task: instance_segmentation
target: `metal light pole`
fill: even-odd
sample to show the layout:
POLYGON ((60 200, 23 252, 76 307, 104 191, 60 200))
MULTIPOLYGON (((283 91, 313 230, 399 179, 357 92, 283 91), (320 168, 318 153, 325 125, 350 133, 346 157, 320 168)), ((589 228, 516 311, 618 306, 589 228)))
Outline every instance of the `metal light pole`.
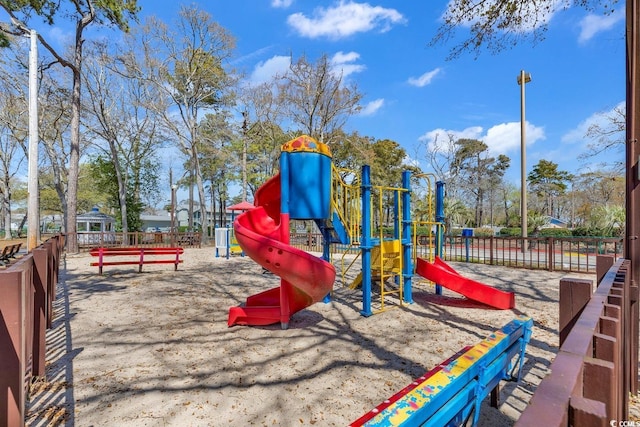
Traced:
POLYGON ((27 243, 27 249, 29 253, 36 247, 40 239, 39 216, 38 183, 38 143, 39 139, 38 130, 37 80, 37 60, 38 56, 37 47, 37 34, 35 30, 30 30, 30 37, 29 76, 29 124, 28 165, 28 205, 27 218, 28 222, 27 243))
POLYGON ((175 214, 176 209, 175 205, 176 201, 176 193, 177 185, 173 184, 171 186, 171 238, 172 246, 174 246, 175 240, 175 214))
POLYGON ((527 244, 526 240, 528 236, 527 231, 528 222, 527 215, 527 193, 526 170, 526 138, 525 103, 525 84, 531 81, 531 75, 523 70, 522 69, 517 78, 517 82, 521 89, 521 170, 521 230, 523 242, 522 243, 522 252, 526 252, 527 244))

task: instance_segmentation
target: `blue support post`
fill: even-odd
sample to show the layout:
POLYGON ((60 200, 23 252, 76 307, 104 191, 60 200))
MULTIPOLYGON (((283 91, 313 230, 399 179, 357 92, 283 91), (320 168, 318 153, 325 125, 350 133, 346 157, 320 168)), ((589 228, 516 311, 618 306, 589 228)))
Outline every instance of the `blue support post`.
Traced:
POLYGON ((411 197, 410 175, 410 171, 403 171, 402 178, 402 187, 406 190, 402 194, 402 233, 403 269, 402 273, 404 282, 403 295, 404 302, 411 304, 413 303, 412 294, 412 280, 413 272, 411 227, 412 223, 411 218, 410 201, 411 197))
POLYGON ((371 303, 371 253, 372 247, 371 230, 370 226, 371 222, 371 217, 370 204, 371 194, 370 167, 367 165, 362 165, 362 183, 361 187, 362 201, 362 236, 361 240, 362 262, 362 289, 363 307, 360 315, 367 317, 372 316, 371 303))
POLYGON ((290 153, 286 152, 282 152, 280 156, 280 171, 281 191, 281 195, 280 210, 281 214, 289 214, 290 194, 290 176, 289 159, 290 153))
MULTIPOLYGON (((330 262, 330 244, 328 240, 323 238, 323 253, 322 257, 325 261, 330 262)), ((323 303, 327 303, 331 302, 331 292, 329 292, 323 299, 323 303)))
MULTIPOLYGON (((443 228, 441 224, 444 224, 445 217, 444 212, 444 203, 445 183, 442 181, 436 181, 436 208, 435 219, 437 224, 436 226, 435 255, 442 258, 443 252, 444 241, 443 228)), ((442 286, 436 283, 435 289, 436 295, 442 295, 442 286)))
POLYGON ((469 234, 467 233, 464 234, 465 240, 465 262, 469 263, 469 249, 470 247, 469 234))

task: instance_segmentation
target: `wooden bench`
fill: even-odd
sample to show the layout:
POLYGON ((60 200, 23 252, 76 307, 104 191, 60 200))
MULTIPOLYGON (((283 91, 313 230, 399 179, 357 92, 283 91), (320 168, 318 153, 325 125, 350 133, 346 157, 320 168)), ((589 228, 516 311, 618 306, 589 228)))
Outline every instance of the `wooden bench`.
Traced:
POLYGON ((492 393, 492 405, 497 406, 499 386, 500 380, 512 380, 519 381, 524 360, 525 350, 531 335, 532 319, 523 316, 516 319, 490 335, 477 345, 464 348, 453 356, 412 383, 349 425, 352 426, 373 426, 424 425, 432 427, 454 425, 477 425, 481 403, 488 394, 492 393), (512 375, 517 367, 517 376, 512 375))
POLYGON ((137 247, 111 247, 107 248, 101 247, 89 250, 91 255, 98 258, 98 262, 93 262, 89 265, 99 267, 99 273, 101 276, 104 266, 129 265, 138 265, 140 273, 144 264, 175 264, 174 272, 178 270, 178 264, 184 261, 180 259, 180 255, 184 253, 183 247, 161 247, 157 248, 137 247), (112 257, 137 257, 133 259, 114 261, 105 261, 105 258, 112 257), (155 257, 164 255, 172 255, 172 257, 159 259, 155 257), (147 257, 154 257, 153 260, 147 257))
POLYGON ((11 260, 15 258, 21 248, 22 242, 14 244, 5 246, 0 254, 0 265, 4 265, 8 264, 11 260))

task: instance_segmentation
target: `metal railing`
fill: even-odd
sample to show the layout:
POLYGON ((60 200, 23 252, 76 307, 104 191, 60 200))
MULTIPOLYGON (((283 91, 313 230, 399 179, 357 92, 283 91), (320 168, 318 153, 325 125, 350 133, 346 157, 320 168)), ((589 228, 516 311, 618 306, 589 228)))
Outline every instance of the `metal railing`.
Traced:
MULTIPOLYGON (((587 273, 596 273, 596 256, 601 255, 612 255, 617 258, 622 256, 622 239, 614 238, 578 238, 532 237, 524 239, 517 237, 479 237, 445 236, 442 258, 447 261, 467 262, 518 268, 587 273)), ((291 244, 300 249, 311 252, 322 252, 322 235, 318 233, 291 233, 291 244)), ((414 238, 414 252, 416 256, 431 259, 435 251, 435 236, 419 235, 414 238)), ((358 246, 340 245, 331 245, 331 253, 336 254, 350 253, 357 254, 360 250, 358 246)))

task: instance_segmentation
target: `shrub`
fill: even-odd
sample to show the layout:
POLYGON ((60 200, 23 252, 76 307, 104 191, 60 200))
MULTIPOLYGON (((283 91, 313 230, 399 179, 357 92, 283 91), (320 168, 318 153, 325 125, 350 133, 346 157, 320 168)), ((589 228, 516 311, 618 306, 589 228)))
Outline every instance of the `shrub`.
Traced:
POLYGON ((474 236, 483 237, 489 237, 494 236, 494 230, 491 228, 475 228, 474 231, 474 236))
POLYGON ((460 236, 462 233, 462 228, 452 228, 448 230, 446 234, 450 236, 460 236))
POLYGON ((547 228, 539 230, 538 235, 538 236, 543 237, 572 237, 573 235, 571 231, 572 230, 561 228, 547 228))
POLYGON ((501 229, 500 230, 498 235, 502 237, 518 237, 522 235, 520 227, 505 227, 501 229))

